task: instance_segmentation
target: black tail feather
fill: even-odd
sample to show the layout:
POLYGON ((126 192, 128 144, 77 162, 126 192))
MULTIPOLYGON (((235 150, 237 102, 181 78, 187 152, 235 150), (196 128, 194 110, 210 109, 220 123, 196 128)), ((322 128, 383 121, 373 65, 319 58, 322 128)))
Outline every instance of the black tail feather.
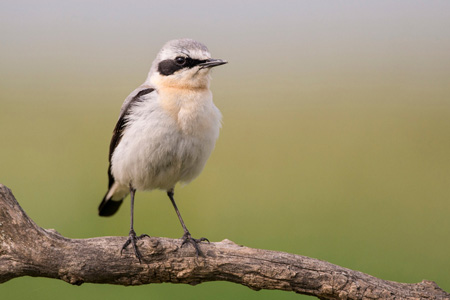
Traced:
POLYGON ((100 204, 98 209, 99 213, 99 216, 111 216, 115 214, 120 207, 124 199, 118 200, 107 199, 106 197, 108 193, 107 193, 100 204))
MULTIPOLYGON (((110 191, 113 186, 115 181, 111 171, 111 163, 108 168, 108 190, 98 208, 99 214, 99 216, 111 216, 115 214, 120 207, 123 201, 126 196, 126 193, 123 198, 118 200, 114 200, 112 199, 113 195, 108 198, 107 197, 110 192, 110 191)), ((112 156, 112 152, 110 152, 110 161, 112 156)))

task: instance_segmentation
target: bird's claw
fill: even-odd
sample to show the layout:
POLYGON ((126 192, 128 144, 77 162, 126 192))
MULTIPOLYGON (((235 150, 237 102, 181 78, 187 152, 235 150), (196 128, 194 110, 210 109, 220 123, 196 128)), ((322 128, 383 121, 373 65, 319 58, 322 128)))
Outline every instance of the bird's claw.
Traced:
POLYGON ((134 230, 130 230, 128 239, 127 240, 122 247, 120 252, 122 256, 122 254, 123 250, 125 249, 131 244, 133 247, 135 255, 138 259, 141 264, 142 262, 142 256, 136 244, 137 241, 140 240, 145 237, 149 237, 149 235, 145 234, 139 235, 141 236, 136 236, 136 234, 134 230))
POLYGON ((192 244, 196 251, 196 254, 197 258, 200 254, 200 256, 204 256, 200 249, 198 244, 204 241, 210 243, 208 239, 203 237, 202 237, 199 239, 197 239, 193 238, 189 232, 185 232, 185 233, 182 237, 182 242, 181 247, 186 244, 188 243, 192 244))

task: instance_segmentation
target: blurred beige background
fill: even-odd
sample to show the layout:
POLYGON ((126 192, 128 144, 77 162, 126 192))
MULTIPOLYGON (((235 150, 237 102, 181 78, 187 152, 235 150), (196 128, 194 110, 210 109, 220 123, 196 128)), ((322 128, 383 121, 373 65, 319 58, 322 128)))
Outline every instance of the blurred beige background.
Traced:
MULTIPOLYGON (((188 186, 177 188, 177 201, 184 218, 194 236, 207 236, 212 242, 227 238, 247 246, 291 252, 317 258, 386 279, 404 282, 433 280, 450 292, 450 3, 442 1, 353 1, 339 2, 317 1, 232 1, 213 4, 208 1, 1 1, 0 6, 0 182, 10 187, 26 212, 43 228, 54 228, 67 237, 82 238, 106 235, 128 235, 129 202, 112 218, 97 217, 97 207, 105 191, 109 140, 123 99, 143 81, 157 52, 166 41, 175 38, 190 37, 205 43, 215 57, 229 60, 229 64, 214 71, 212 87, 216 104, 224 115, 223 129, 215 150, 202 175, 188 186)), ((163 284, 128 288, 117 286, 85 284, 78 288, 56 280, 38 278, 19 278, 0 285, 0 294, 7 299, 125 299, 290 299, 309 298, 285 292, 269 291, 256 292, 230 283, 207 283, 195 287, 163 284)), ((183 232, 164 192, 138 193, 136 204, 136 232, 179 239, 183 232)))

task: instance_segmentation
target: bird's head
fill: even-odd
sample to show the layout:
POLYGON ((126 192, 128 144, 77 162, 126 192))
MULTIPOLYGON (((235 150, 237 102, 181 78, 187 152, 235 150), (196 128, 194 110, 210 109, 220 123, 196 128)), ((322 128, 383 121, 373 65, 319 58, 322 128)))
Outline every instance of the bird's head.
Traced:
POLYGON ((203 89, 209 87, 210 75, 211 68, 217 66, 222 65, 227 63, 227 61, 212 58, 206 46, 192 39, 179 39, 167 42, 160 51, 157 56, 152 65, 147 81, 157 88, 203 89))

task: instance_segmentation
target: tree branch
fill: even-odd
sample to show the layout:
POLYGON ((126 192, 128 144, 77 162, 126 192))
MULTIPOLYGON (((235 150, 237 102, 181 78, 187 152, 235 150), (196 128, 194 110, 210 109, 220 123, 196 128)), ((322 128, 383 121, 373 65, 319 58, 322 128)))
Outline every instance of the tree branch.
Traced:
POLYGON ((200 245, 204 256, 196 257, 193 247, 181 247, 180 240, 151 237, 140 241, 139 248, 144 258, 143 265, 139 263, 131 250, 127 248, 121 256, 120 249, 126 237, 102 237, 86 239, 67 239, 54 230, 45 230, 36 225, 26 214, 19 205, 9 189, 0 184, 0 283, 22 276, 46 277, 60 279, 75 285, 80 285, 85 282, 92 283, 105 283, 121 285, 137 285, 162 282, 196 284, 209 281, 228 281, 244 285, 254 290, 267 289, 277 289, 315 296, 321 299, 450 299, 450 295, 441 289, 433 281, 425 281, 415 284, 406 284, 383 280, 360 272, 348 269, 323 261, 303 256, 273 251, 254 249, 238 245, 228 240, 200 245))

